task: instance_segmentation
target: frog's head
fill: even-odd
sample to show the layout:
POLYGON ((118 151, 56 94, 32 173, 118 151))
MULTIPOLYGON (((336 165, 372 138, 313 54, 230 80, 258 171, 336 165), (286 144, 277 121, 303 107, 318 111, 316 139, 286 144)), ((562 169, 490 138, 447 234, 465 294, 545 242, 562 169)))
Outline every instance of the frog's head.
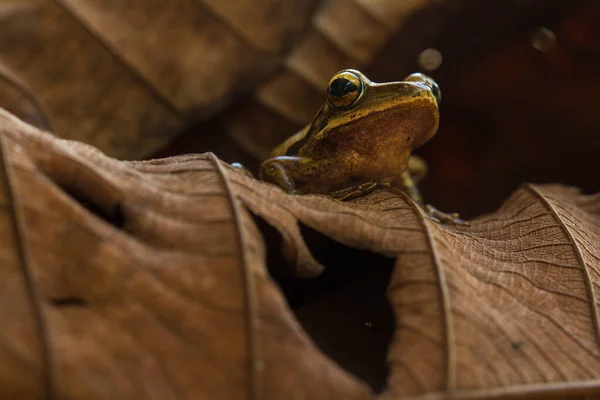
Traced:
POLYGON ((328 84, 326 102, 318 114, 308 132, 308 136, 324 137, 334 135, 338 132, 344 135, 360 135, 374 141, 378 138, 395 138, 409 148, 415 148, 429 140, 435 133, 438 127, 439 115, 438 105, 441 99, 441 92, 434 80, 420 73, 411 74, 404 81, 384 83, 374 83, 358 70, 346 69, 335 74, 328 84))

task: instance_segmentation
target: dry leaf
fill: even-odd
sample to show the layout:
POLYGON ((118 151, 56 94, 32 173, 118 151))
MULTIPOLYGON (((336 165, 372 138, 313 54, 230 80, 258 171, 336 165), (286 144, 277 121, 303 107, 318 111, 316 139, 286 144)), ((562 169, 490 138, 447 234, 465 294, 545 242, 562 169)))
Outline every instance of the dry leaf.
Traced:
POLYGON ((383 190, 345 204, 323 196, 290 196, 276 187, 248 178, 207 153, 143 162, 118 162, 85 144, 57 139, 2 112, 0 118, 3 173, 0 180, 2 245, 2 337, 0 349, 0 387, 5 397, 28 398, 50 392, 55 398, 255 398, 358 399, 374 397, 369 388, 319 351, 297 323, 265 267, 265 245, 251 215, 258 215, 281 232, 287 257, 295 260, 298 275, 316 275, 324 268, 315 261, 299 230, 300 222, 346 245, 374 250, 398 258, 387 294, 398 319, 388 357, 390 376, 382 400, 406 396, 459 397, 589 394, 600 391, 600 350, 598 319, 600 196, 582 196, 572 187, 524 185, 496 213, 474 220, 470 227, 441 226, 429 220, 404 194, 383 190))
POLYGON ((1 0, 0 8, 0 104, 41 127, 90 143, 117 157, 136 158, 146 156, 166 144, 190 121, 206 118, 256 86, 281 64, 282 59, 307 24, 319 0, 290 1, 284 5, 276 0, 249 1, 245 0, 216 1, 212 0, 154 0, 141 2, 133 0, 1 0))

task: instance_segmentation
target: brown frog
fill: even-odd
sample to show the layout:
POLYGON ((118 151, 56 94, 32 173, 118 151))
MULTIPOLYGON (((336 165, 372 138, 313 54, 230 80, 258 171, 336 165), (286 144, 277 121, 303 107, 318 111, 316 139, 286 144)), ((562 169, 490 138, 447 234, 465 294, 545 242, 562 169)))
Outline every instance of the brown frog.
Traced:
MULTIPOLYGON (((276 184, 288 192, 300 194, 327 194, 342 201, 366 193, 384 184, 401 189, 420 205, 424 205, 415 183, 426 174, 426 164, 422 159, 411 155, 411 151, 424 143, 434 136, 438 127, 441 92, 434 80, 420 73, 414 73, 401 82, 374 83, 358 70, 346 69, 335 74, 329 83, 325 103, 317 113, 312 123, 275 148, 270 158, 263 162, 260 168, 260 179, 276 184)), ((462 223, 457 214, 446 214, 427 206, 428 215, 445 222, 462 223)))

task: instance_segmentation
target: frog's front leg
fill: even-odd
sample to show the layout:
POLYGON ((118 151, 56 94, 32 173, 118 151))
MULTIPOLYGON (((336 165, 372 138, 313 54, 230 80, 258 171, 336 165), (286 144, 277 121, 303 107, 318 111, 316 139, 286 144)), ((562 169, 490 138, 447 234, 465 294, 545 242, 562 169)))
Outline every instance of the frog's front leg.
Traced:
POLYGON ((307 163, 306 162, 303 157, 291 156, 279 156, 267 160, 262 163, 260 167, 259 176, 261 180, 275 184, 283 189, 287 192, 293 194, 297 193, 296 184, 291 172, 300 170, 303 164, 307 163))
POLYGON ((333 159, 322 159, 316 160, 308 157, 290 156, 278 156, 265 161, 260 167, 260 178, 264 181, 274 183, 290 193, 321 193, 342 201, 368 194, 383 185, 374 181, 363 181, 338 190, 330 190, 334 187, 338 186, 346 180, 344 169, 340 167, 340 162, 333 159))

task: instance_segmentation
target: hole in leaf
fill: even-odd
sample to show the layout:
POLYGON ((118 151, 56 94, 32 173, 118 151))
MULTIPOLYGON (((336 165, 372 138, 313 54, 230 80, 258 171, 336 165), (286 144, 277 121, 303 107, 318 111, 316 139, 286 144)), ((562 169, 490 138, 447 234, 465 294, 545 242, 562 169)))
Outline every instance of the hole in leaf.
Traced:
POLYGON ((60 155, 53 155, 39 159, 37 164, 47 177, 51 180, 61 189, 78 203, 99 218, 118 228, 124 228, 125 220, 121 205, 123 194, 92 167, 84 164, 75 159, 60 155))
POLYGON ((73 192, 63 187, 62 189, 76 201, 90 212, 99 218, 116 227, 122 229, 125 224, 125 219, 120 204, 117 204, 110 209, 102 206, 96 203, 92 200, 84 196, 80 193, 73 192))
POLYGON ((67 296, 63 297, 56 297, 49 300, 52 305, 58 307, 85 307, 88 305, 86 301, 80 297, 72 296, 67 296))
POLYGON ((304 239, 314 257, 327 268, 320 277, 305 279, 293 276, 293 266, 288 265, 281 254, 282 237, 278 231, 260 218, 256 216, 256 222, 265 239, 269 272, 279 285, 298 320, 320 349, 347 370, 370 384, 375 391, 381 391, 385 385, 388 373, 386 362, 387 350, 393 334, 395 324, 393 312, 385 296, 388 283, 394 264, 394 259, 346 246, 301 223, 300 228, 304 239))
POLYGON ((394 264, 394 259, 363 250, 346 246, 305 225, 300 224, 301 232, 314 257, 327 268, 323 275, 317 278, 299 282, 296 290, 301 290, 304 295, 303 302, 294 309, 298 319, 320 348, 349 371, 369 383, 375 391, 381 391, 385 384, 388 372, 386 361, 388 347, 393 334, 395 323, 393 312, 385 295, 394 264))
POLYGON ((514 342, 512 342, 511 345, 514 350, 521 350, 523 343, 518 341, 514 342))
POLYGON ((251 213, 257 226, 263 235, 267 251, 266 256, 267 265, 270 276, 277 282, 291 308, 294 308, 294 300, 293 286, 292 281, 299 279, 294 276, 293 269, 285 260, 281 252, 283 240, 282 236, 278 230, 270 225, 263 219, 256 215, 251 213))

